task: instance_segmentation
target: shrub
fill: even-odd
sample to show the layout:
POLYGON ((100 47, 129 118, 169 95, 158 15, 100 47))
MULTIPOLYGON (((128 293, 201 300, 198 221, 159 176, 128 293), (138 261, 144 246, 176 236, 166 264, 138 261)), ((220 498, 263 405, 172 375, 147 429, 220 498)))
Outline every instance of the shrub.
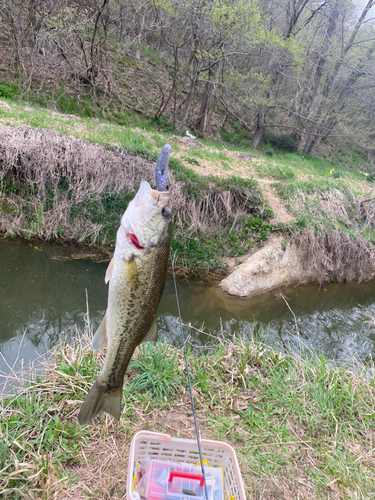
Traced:
POLYGON ((285 150, 285 151, 294 152, 298 150, 298 140, 290 134, 281 134, 279 135, 269 132, 266 137, 266 141, 271 145, 278 149, 285 150))
POLYGON ((17 84, 11 83, 1 82, 0 85, 0 97, 3 98, 10 98, 21 95, 21 91, 17 84))

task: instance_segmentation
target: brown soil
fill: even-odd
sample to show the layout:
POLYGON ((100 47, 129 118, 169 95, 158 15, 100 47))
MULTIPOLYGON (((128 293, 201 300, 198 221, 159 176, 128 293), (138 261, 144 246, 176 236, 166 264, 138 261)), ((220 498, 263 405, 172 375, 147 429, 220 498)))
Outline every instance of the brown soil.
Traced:
MULTIPOLYGON (((211 175, 219 177, 228 177, 233 175, 237 175, 246 178, 253 178, 259 183, 264 197, 276 215, 269 221, 275 224, 278 223, 287 223, 295 220, 292 214, 288 212, 283 202, 275 190, 271 185, 274 181, 272 179, 260 178, 257 176, 252 166, 253 161, 258 158, 251 153, 224 151, 227 155, 235 160, 231 166, 230 170, 225 170, 211 161, 207 160, 200 160, 200 165, 192 165, 180 158, 186 167, 190 168, 200 175, 204 176, 211 175)), ((188 137, 183 137, 172 136, 168 140, 177 142, 184 153, 193 148, 205 148, 199 141, 189 139, 188 137)), ((234 264, 230 261, 230 265, 234 264)))
POLYGON ((296 220, 287 210, 284 204, 280 198, 277 194, 275 189, 271 185, 274 181, 267 179, 258 179, 257 180, 261 187, 263 193, 273 211, 276 215, 269 221, 275 224, 278 223, 287 223, 296 220))
POLYGON ((1 108, 3 109, 7 109, 7 110, 11 108, 10 105, 3 101, 0 101, 0 110, 1 108))

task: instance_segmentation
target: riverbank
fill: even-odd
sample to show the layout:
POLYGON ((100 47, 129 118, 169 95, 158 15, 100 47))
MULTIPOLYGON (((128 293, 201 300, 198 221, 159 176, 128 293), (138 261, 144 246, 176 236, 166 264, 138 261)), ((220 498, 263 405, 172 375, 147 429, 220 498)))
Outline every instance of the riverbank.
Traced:
MULTIPOLYGON (((190 351, 188 355, 201 436, 226 441, 234 446, 239 462, 248 499, 274 498, 293 499, 370 499, 375 491, 374 456, 375 423, 374 419, 375 387, 372 368, 355 373, 342 367, 332 368, 323 357, 292 356, 277 352, 255 341, 235 340, 231 342, 217 340, 209 352, 200 354, 190 351)), ((43 362, 43 373, 1 401, 0 472, 3 498, 49 498, 53 499, 102 498, 124 499, 129 447, 132 436, 141 429, 165 432, 178 437, 194 438, 194 429, 181 351, 161 342, 156 345, 146 344, 139 350, 125 377, 122 417, 118 423, 104 413, 89 426, 80 427, 77 422, 79 406, 98 373, 105 354, 92 352, 88 335, 79 334, 76 343, 61 344, 43 362)), ((26 382, 22 375, 11 374, 7 383, 26 382)))
POLYGON ((120 218, 142 178, 153 181, 153 171, 158 153, 163 143, 170 142, 172 146, 170 181, 175 213, 172 249, 181 273, 201 272, 224 276, 236 270, 222 285, 222 290, 231 295, 249 297, 283 285, 310 282, 344 282, 369 280, 375 276, 375 201, 372 184, 364 174, 371 167, 364 165, 337 165, 296 153, 267 150, 259 152, 206 140, 193 140, 164 133, 149 126, 144 128, 126 126, 24 106, 9 100, 0 107, 0 139, 3 146, 0 153, 0 231, 9 236, 71 242, 81 242, 111 250, 120 218))

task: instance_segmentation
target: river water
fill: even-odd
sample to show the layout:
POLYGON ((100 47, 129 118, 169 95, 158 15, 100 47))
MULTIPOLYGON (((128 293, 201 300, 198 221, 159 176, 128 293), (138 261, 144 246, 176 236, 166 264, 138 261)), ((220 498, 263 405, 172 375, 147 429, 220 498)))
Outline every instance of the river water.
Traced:
MULTIPOLYGON (((332 283, 324 288, 316 285, 289 287, 281 291, 282 295, 275 292, 245 300, 236 299, 224 296, 216 287, 205 285, 197 281, 177 280, 183 322, 192 324, 193 328, 184 331, 194 345, 201 346, 209 342, 218 344, 217 337, 237 335, 246 338, 256 335, 261 340, 282 349, 298 350, 302 346, 306 350, 324 354, 330 359, 351 362, 355 359, 367 362, 374 353, 375 324, 375 282, 345 285, 332 283)), ((88 304, 90 322, 94 331, 105 313, 107 298, 107 286, 103 283, 107 263, 94 263, 88 260, 75 260, 70 257, 77 251, 71 247, 20 241, 0 240, 0 375, 27 364, 58 343, 61 336, 74 335, 76 326, 83 329, 88 304)), ((175 345, 181 345, 177 319, 177 309, 172 278, 168 276, 166 287, 158 312, 159 338, 175 345)))

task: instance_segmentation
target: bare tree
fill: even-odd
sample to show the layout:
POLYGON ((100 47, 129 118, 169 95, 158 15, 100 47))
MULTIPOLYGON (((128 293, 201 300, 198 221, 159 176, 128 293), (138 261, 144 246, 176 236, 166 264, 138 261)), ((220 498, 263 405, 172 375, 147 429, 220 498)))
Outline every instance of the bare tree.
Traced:
MULTIPOLYGON (((360 62, 354 62, 354 67, 347 75, 345 69, 351 66, 350 60, 350 56, 359 32, 369 12, 375 5, 375 0, 369 0, 359 17, 347 41, 343 39, 343 47, 338 55, 334 64, 327 75, 320 92, 318 104, 311 123, 307 130, 307 137, 303 152, 309 154, 313 154, 316 150, 323 138, 326 137, 337 121, 337 111, 344 108, 345 99, 349 94, 350 89, 363 73, 365 68, 366 63, 371 62, 374 51, 373 47, 365 49, 365 55, 361 57, 360 62), (340 70, 344 67, 344 74, 340 74, 340 70)), ((344 29, 343 22, 340 28, 344 29)))

